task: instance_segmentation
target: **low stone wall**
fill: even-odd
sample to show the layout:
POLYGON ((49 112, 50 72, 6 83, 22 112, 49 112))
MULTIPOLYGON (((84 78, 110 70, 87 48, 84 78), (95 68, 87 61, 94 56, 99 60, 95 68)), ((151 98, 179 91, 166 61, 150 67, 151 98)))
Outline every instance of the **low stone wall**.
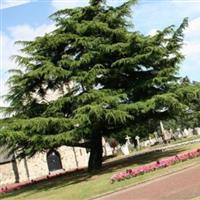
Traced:
POLYGON ((29 159, 24 159, 20 161, 17 161, 18 168, 20 180, 20 182, 23 181, 34 179, 41 176, 48 175, 48 167, 46 159, 46 153, 40 153, 38 154, 37 154, 33 157, 29 159))
POLYGON ((86 149, 85 148, 71 147, 63 146, 59 148, 58 147, 57 151, 60 155, 62 166, 63 169, 57 171, 49 172, 47 161, 47 152, 45 153, 39 153, 34 156, 34 157, 27 159, 18 160, 15 162, 10 162, 3 164, 0 165, 0 186, 17 182, 22 182, 27 181, 52 174, 60 173, 62 171, 71 171, 80 168, 86 167, 88 163, 89 155, 86 151, 86 149))
POLYGON ((4 185, 10 183, 14 183, 18 180, 16 180, 16 176, 13 168, 13 162, 9 162, 9 163, 0 164, 0 185, 4 185))
POLYGON ((59 148, 58 151, 60 153, 61 157, 62 164, 63 168, 65 171, 72 170, 78 168, 86 167, 88 162, 88 155, 85 148, 81 148, 75 147, 77 148, 71 147, 63 146, 59 148))

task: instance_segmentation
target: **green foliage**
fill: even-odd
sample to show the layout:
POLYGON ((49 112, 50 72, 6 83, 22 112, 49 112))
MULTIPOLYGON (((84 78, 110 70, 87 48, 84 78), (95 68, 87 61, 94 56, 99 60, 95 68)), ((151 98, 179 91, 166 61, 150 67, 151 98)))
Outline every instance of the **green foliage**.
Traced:
POLYGON ((37 152, 63 145, 91 147, 91 142, 94 135, 109 136, 123 141, 125 134, 132 136, 139 135, 143 137, 156 129, 160 120, 168 120, 181 115, 191 108, 194 113, 197 109, 193 102, 199 102, 200 84, 183 86, 179 81, 178 72, 183 56, 180 51, 183 44, 183 31, 187 25, 187 18, 182 23, 177 29, 173 26, 168 27, 152 36, 146 36, 133 30, 128 19, 130 15, 131 7, 136 1, 130 0, 118 7, 107 6, 103 0, 91 0, 89 6, 83 8, 65 9, 58 11, 51 16, 57 26, 55 30, 41 37, 37 37, 34 41, 19 41, 24 46, 21 50, 27 56, 12 56, 22 69, 13 71, 9 81, 10 90, 6 99, 11 105, 3 111, 8 114, 12 114, 12 118, 3 120, 0 132, 0 144, 6 143, 14 149, 18 150, 20 156, 32 156, 37 152), (51 100, 47 97, 49 91, 59 94, 57 100, 51 100), (79 141, 86 140, 84 144, 79 141))

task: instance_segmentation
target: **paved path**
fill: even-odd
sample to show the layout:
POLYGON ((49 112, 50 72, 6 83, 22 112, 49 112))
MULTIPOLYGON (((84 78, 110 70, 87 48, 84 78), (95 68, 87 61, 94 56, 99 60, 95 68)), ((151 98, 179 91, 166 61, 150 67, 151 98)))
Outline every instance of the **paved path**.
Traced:
POLYGON ((185 169, 174 174, 169 175, 135 186, 116 192, 98 199, 99 200, 188 200, 198 196, 200 196, 200 164, 195 166, 185 169))

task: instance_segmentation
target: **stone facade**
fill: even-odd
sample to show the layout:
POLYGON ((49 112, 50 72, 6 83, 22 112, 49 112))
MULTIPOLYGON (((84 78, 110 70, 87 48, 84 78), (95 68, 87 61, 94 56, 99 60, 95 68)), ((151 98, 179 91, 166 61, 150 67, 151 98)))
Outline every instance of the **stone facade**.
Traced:
POLYGON ((44 176, 46 176, 52 173, 56 173, 60 172, 69 171, 79 168, 86 167, 88 162, 89 154, 90 153, 87 153, 85 148, 73 147, 61 146, 63 147, 58 148, 56 151, 59 155, 61 163, 62 169, 57 170, 53 171, 49 171, 49 168, 47 158, 48 152, 44 153, 39 153, 37 154, 33 157, 28 159, 16 160, 0 164, 0 186, 1 186, 12 183, 25 181, 35 179, 44 176))

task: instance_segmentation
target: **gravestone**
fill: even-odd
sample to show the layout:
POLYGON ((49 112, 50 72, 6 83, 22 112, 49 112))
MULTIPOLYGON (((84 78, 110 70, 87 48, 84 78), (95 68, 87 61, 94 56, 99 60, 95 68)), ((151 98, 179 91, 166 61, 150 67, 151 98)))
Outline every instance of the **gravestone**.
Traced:
POLYGON ((194 134, 199 135, 200 135, 200 127, 196 127, 195 129, 194 127, 194 134))
POLYGON ((125 139, 126 139, 126 143, 127 145, 131 145, 130 139, 132 138, 127 135, 125 139))
POLYGON ((187 129, 185 128, 183 131, 183 137, 188 137, 189 134, 187 129))
POLYGON ((113 155, 113 150, 108 142, 107 143, 104 137, 102 139, 103 152, 103 156, 108 156, 113 155))
POLYGON ((156 131, 153 133, 156 140, 157 143, 159 139, 158 134, 156 131))
POLYGON ((140 142, 140 147, 146 147, 151 146, 150 140, 146 140, 142 142, 140 142))
POLYGON ((137 148, 138 150, 141 146, 140 145, 140 137, 138 136, 136 136, 135 139, 137 142, 137 148))
POLYGON ((150 146, 154 145, 157 141, 155 138, 151 138, 151 136, 149 136, 149 138, 150 146))
POLYGON ((190 137, 193 136, 193 129, 191 128, 189 128, 188 131, 190 137))
POLYGON ((171 140, 172 138, 175 142, 178 137, 177 132, 173 132, 172 128, 171 130, 170 128, 171 140))
POLYGON ((173 134, 173 131, 170 127, 169 133, 171 138, 172 138, 173 134))
POLYGON ((177 128, 177 132, 178 138, 182 138, 183 136, 182 132, 181 132, 180 128, 177 128))
POLYGON ((129 155, 130 153, 129 147, 131 144, 130 139, 132 138, 127 135, 125 139, 126 139, 126 143, 121 147, 121 149, 124 155, 129 155))
POLYGON ((164 143, 168 143, 171 139, 171 137, 172 137, 170 132, 164 129, 164 127, 162 121, 160 121, 160 125, 162 136, 162 140, 163 138, 164 143))

